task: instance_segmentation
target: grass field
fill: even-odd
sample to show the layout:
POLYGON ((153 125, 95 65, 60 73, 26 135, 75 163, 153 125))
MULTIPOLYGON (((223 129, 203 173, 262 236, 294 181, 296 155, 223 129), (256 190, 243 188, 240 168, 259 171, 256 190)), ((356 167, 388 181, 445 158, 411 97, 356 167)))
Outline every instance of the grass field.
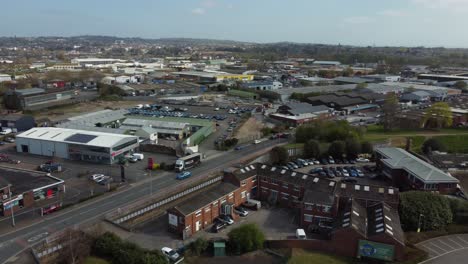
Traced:
POLYGON ((109 262, 103 259, 95 257, 93 257, 91 256, 87 258, 84 262, 84 264, 109 264, 109 262))
POLYGON ((252 99, 257 97, 258 96, 254 93, 252 93, 244 91, 238 90, 230 90, 228 93, 229 95, 241 97, 246 98, 252 98, 252 99))
POLYGON ((329 264, 337 264, 358 263, 354 260, 349 258, 335 256, 317 252, 307 251, 300 249, 293 249, 292 254, 290 258, 287 263, 290 264, 320 264, 324 263, 329 264))

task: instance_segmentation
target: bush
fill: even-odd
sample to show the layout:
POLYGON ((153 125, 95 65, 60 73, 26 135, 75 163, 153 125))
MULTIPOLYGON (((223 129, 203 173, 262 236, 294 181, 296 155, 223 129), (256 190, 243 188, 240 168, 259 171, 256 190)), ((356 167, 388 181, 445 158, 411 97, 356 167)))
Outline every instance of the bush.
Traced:
POLYGON ((141 248, 135 244, 128 242, 122 241, 119 237, 112 233, 106 232, 101 236, 97 238, 95 242, 92 250, 94 255, 110 260, 114 264, 163 264, 167 263, 166 258, 158 251, 149 251, 141 248))
POLYGON ((330 145, 328 151, 329 155, 335 158, 342 158, 345 153, 346 145, 344 141, 337 141, 339 140, 335 141, 331 144, 330 145))
POLYGON ((363 143, 362 141, 361 147, 361 151, 362 153, 371 154, 373 153, 373 145, 368 141, 364 141, 363 143))
POLYGON ((270 155, 270 160, 272 164, 277 164, 282 165, 286 164, 289 158, 289 155, 287 149, 283 147, 275 147, 271 150, 270 155))
POLYGON ((452 213, 448 199, 444 196, 427 192, 415 191, 408 192, 400 193, 400 204, 399 206, 400 218, 402 226, 405 231, 413 231, 417 230, 419 221, 421 222, 421 229, 426 231, 433 230, 439 230, 444 228, 452 222, 452 213), (421 214, 423 217, 419 218, 421 214))
POLYGON ((189 250, 190 250, 193 255, 199 256, 204 252, 206 251, 209 245, 209 243, 205 238, 201 237, 199 238, 198 238, 194 241, 188 245, 189 250))
POLYGON ((320 145, 318 141, 316 140, 310 139, 312 140, 308 140, 304 145, 304 156, 307 158, 318 158, 320 155, 320 145))
POLYGON ((428 139, 423 143, 422 148, 423 153, 428 154, 429 154, 433 151, 445 151, 446 149, 446 148, 442 142, 439 139, 435 138, 432 138, 428 139))
POLYGON ((453 223, 458 224, 464 224, 468 223, 468 203, 467 201, 456 198, 451 198, 449 199, 450 207, 453 217, 453 223))
POLYGON ((256 224, 245 224, 232 230, 228 233, 229 243, 230 248, 236 253, 244 253, 254 251, 263 248, 264 240, 265 242, 265 237, 263 233, 256 224))

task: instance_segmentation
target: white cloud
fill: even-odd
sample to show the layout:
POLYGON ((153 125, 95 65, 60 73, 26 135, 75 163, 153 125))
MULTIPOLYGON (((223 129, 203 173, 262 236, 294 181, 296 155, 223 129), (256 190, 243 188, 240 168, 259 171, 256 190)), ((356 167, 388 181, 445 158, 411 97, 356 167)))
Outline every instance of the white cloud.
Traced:
POLYGON ((464 10, 468 10, 468 0, 411 0, 412 3, 420 6, 426 8, 431 8, 436 9, 441 8, 448 9, 454 11, 460 11, 460 9, 464 10))
POLYGON ((196 8, 191 11, 193 13, 191 14, 199 15, 203 15, 207 12, 206 11, 204 8, 196 8))
POLYGON ((364 16, 357 16, 353 17, 349 17, 344 19, 343 21, 348 24, 366 24, 372 22, 372 19, 370 17, 364 16))
POLYGON ((388 9, 389 10, 384 10, 380 12, 378 12, 378 15, 386 16, 391 17, 401 17, 408 16, 408 13, 406 11, 402 10, 398 10, 388 9))

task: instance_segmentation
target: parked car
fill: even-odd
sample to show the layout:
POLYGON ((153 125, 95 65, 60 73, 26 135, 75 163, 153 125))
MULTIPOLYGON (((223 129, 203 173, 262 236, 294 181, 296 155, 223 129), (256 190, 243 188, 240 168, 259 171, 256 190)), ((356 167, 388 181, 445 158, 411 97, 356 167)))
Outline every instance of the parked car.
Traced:
POLYGON ((240 207, 235 207, 234 210, 234 212, 243 217, 244 217, 248 215, 248 211, 243 208, 244 207, 238 206, 240 207))
POLYGON ((335 164, 335 163, 334 159, 330 156, 328 159, 328 163, 331 164, 335 164))
POLYGON ((15 139, 11 138, 5 138, 4 141, 8 143, 14 143, 15 141, 15 139))
POLYGON ((231 216, 227 215, 221 215, 217 218, 221 221, 229 225, 235 224, 234 223, 234 221, 231 216))
POLYGON ((370 160, 365 158, 359 158, 355 160, 358 162, 365 163, 367 162, 370 162, 370 160))
POLYGON ((188 178, 192 176, 192 173, 189 171, 184 171, 179 173, 178 173, 176 177, 176 179, 180 180, 188 178))
POLYGON ((293 169, 297 169, 300 167, 296 166, 298 165, 292 162, 288 162, 287 164, 290 165, 293 169))
POLYGON ((320 165, 320 161, 316 160, 318 159, 313 159, 313 164, 318 165, 320 165))
POLYGON ((364 174, 361 170, 357 169, 356 170, 356 171, 359 177, 364 177, 364 174))
POLYGON ((344 177, 346 178, 342 179, 342 182, 347 183, 357 183, 357 180, 352 178, 344 177))
POLYGON ((212 232, 215 233, 219 232, 219 231, 227 226, 227 224, 226 223, 219 220, 217 220, 215 219, 214 223, 211 229, 212 232))
POLYGON ((324 158, 322 159, 321 160, 321 164, 326 165, 328 165, 329 164, 327 160, 324 158))
POLYGON ((164 255, 168 258, 173 261, 177 260, 180 256, 176 251, 168 247, 163 247, 161 250, 163 254, 164 255))
POLYGON ((96 182, 101 185, 105 185, 111 183, 113 180, 113 178, 109 176, 105 176, 97 181, 96 182))
POLYGON ((242 207, 245 208, 246 208, 250 210, 258 210, 260 205, 254 202, 250 201, 245 201, 247 202, 242 203, 242 207))
POLYGON ((136 163, 138 160, 138 158, 134 156, 132 156, 128 158, 128 161, 131 163, 136 163))
POLYGON ((348 171, 346 169, 342 169, 342 173, 344 177, 349 177, 350 176, 348 171))

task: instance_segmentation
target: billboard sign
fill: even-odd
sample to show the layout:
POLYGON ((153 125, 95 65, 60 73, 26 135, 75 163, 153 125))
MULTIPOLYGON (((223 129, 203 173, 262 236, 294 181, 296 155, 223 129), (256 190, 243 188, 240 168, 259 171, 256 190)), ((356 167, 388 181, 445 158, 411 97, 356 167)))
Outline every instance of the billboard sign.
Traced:
POLYGON ((358 255, 358 257, 366 257, 378 259, 386 261, 393 261, 394 257, 394 247, 395 246, 386 244, 374 242, 366 240, 359 240, 358 255))

